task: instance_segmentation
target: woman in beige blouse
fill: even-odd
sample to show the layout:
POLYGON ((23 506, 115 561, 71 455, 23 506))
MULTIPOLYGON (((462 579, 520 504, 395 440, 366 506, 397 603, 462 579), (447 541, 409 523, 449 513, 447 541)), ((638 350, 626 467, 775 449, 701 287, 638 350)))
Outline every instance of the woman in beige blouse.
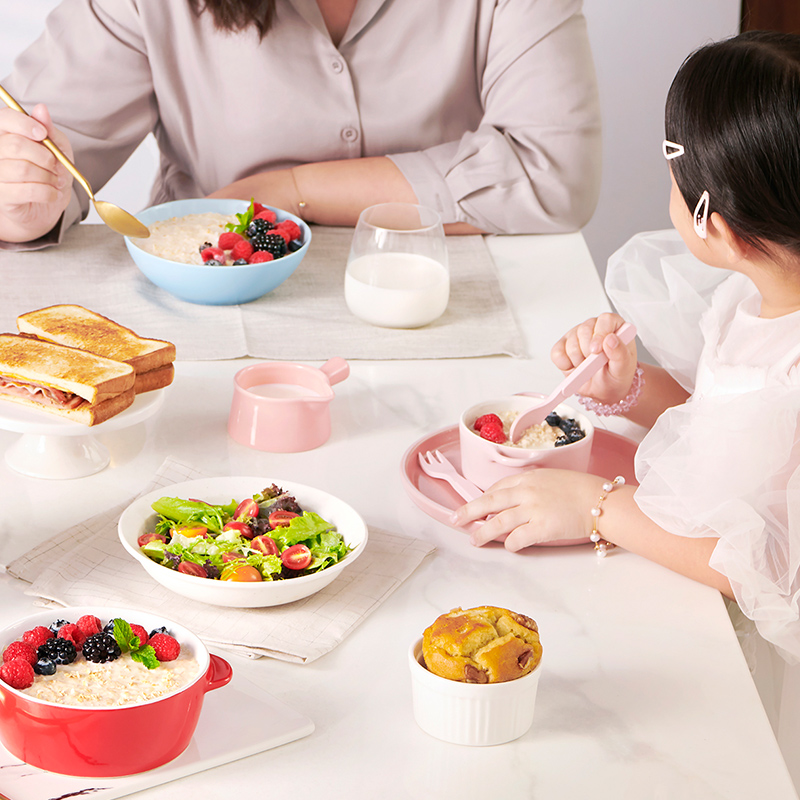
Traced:
POLYGON ((131 0, 65 0, 49 17, 45 33, 20 56, 4 85, 34 117, 0 109, 0 240, 38 246, 57 242, 67 227, 88 213, 88 200, 40 141, 48 134, 71 156, 97 192, 152 130, 160 148, 161 162, 151 201, 210 195, 249 198, 297 212, 317 224, 352 225, 363 207, 388 200, 419 202, 439 210, 449 232, 558 232, 578 229, 589 220, 597 201, 600 166, 600 126, 595 78, 580 0, 131 0))

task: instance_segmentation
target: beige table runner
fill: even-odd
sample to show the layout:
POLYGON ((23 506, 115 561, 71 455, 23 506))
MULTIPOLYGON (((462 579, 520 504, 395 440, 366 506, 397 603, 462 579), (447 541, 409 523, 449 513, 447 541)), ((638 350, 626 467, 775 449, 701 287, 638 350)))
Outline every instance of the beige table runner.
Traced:
POLYGON ((447 237, 451 274, 451 298, 445 314, 437 321, 417 330, 397 330, 374 327, 352 316, 344 301, 344 272, 353 230, 313 226, 313 240, 307 255, 291 278, 271 293, 251 303, 239 306, 200 306, 181 301, 148 281, 136 268, 125 247, 123 239, 104 226, 82 224, 70 230, 61 246, 29 252, 0 251, 0 331, 16 331, 17 314, 58 303, 77 303, 105 315, 144 335, 175 342, 179 360, 215 360, 249 356, 274 360, 326 360, 334 355, 349 359, 416 359, 469 357, 500 354, 525 357, 524 340, 501 291, 495 268, 482 236, 447 237))
MULTIPOLYGON (((69 606, 90 605, 130 608, 161 614, 189 628, 206 643, 252 657, 270 657, 298 663, 312 662, 337 646, 403 582, 434 549, 430 543, 397 535, 370 526, 368 543, 363 553, 329 585, 311 597, 281 606, 258 609, 236 609, 208 605, 176 595, 151 578, 124 550, 117 535, 117 522, 128 501, 66 530, 7 565, 8 574, 30 583, 25 593, 41 599, 43 605, 69 606)), ((169 458, 141 494, 179 482, 205 477, 204 473, 169 458)))

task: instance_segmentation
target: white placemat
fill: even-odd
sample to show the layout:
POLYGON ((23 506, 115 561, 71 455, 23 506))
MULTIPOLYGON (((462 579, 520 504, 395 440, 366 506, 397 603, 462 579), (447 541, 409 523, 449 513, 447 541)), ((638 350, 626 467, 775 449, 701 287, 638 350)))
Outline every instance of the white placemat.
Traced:
POLYGON ((447 237, 451 276, 451 293, 448 308, 439 320, 415 331, 373 327, 350 314, 344 299, 344 273, 353 230, 315 226, 308 254, 291 277, 270 294, 242 306, 200 306, 180 300, 149 282, 137 269, 125 247, 123 239, 104 226, 82 224, 69 230, 62 245, 35 251, 0 251, 0 275, 4 276, 0 304, 0 331, 16 331, 16 317, 24 312, 59 303, 77 303, 116 320, 143 335, 175 342, 179 360, 214 360, 249 356, 274 360, 326 360, 334 355, 349 359, 414 359, 470 357, 500 354, 525 357, 524 339, 501 291, 495 267, 482 236, 447 237))
MULTIPOLYGON (((125 607, 160 613, 194 631, 205 643, 253 657, 265 656, 298 663, 312 662, 337 646, 354 628, 383 602, 435 548, 426 542, 397 535, 370 526, 367 546, 364 552, 329 585, 313 596, 286 605, 259 609, 233 609, 204 604, 176 595, 151 578, 126 552, 118 539, 117 522, 128 502, 97 515, 65 531, 18 558, 5 568, 10 574, 31 584, 25 591, 45 603, 63 606, 93 605, 125 607)), ((180 482, 206 477, 202 472, 168 458, 142 494, 180 482)))

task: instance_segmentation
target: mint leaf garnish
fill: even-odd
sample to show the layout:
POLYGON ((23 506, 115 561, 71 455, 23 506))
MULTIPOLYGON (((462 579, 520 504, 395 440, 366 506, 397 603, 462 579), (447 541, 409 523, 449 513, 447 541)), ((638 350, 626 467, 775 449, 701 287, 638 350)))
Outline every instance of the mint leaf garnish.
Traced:
POLYGON ((149 669, 157 668, 160 664, 156 656, 154 648, 150 644, 140 648, 140 638, 134 634, 129 623, 121 618, 114 618, 114 637, 123 653, 130 652, 132 660, 141 663, 149 669))
POLYGON ((144 648, 137 649, 136 651, 131 652, 131 658, 135 661, 141 663, 149 669, 156 669, 160 664, 156 655, 154 648, 147 644, 144 648))
POLYGON ((254 207, 254 198, 251 197, 250 205, 245 212, 235 214, 238 221, 238 224, 230 223, 226 224, 225 229, 236 233, 243 234, 247 229, 255 214, 254 207))

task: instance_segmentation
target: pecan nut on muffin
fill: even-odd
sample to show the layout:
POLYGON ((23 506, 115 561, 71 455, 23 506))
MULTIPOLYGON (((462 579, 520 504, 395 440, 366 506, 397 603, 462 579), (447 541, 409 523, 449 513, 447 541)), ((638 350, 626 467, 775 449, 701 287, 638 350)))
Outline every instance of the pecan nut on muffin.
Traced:
POLYGON ((468 683, 500 683, 522 677, 533 671, 539 663, 542 653, 537 624, 532 618, 503 608, 486 606, 465 610, 458 608, 440 616, 424 631, 422 650, 425 665, 429 671, 443 678, 468 683))

